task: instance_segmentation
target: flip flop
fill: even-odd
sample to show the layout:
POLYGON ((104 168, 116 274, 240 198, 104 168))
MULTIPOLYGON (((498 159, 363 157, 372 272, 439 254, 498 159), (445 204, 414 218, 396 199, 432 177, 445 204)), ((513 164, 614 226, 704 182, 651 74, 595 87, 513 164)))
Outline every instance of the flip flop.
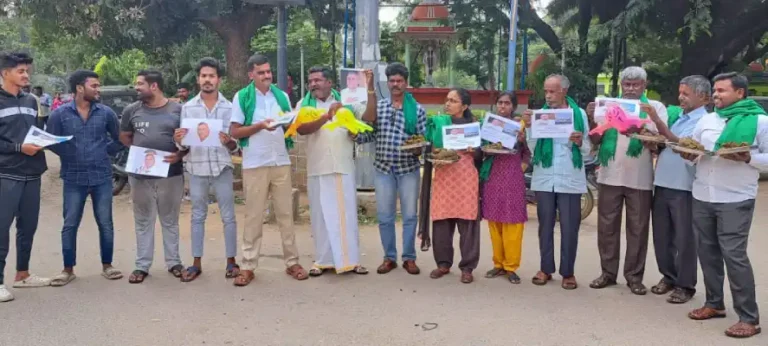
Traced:
POLYGON ((240 271, 240 268, 238 264, 234 263, 228 263, 226 267, 226 269, 225 278, 229 279, 230 278, 235 278, 239 275, 240 271))
POLYGON ((72 281, 76 278, 76 274, 64 271, 51 278, 50 285, 56 287, 61 287, 66 285, 72 281))
POLYGON ((101 275, 104 277, 109 280, 116 280, 120 279, 124 276, 123 275, 121 271, 113 267, 109 267, 109 268, 104 269, 101 275))
POLYGON ((168 272, 172 274, 173 276, 177 278, 181 278, 182 274, 183 274, 184 268, 181 264, 176 264, 178 265, 175 265, 169 269, 168 268, 168 272))
POLYGON ((200 275, 202 274, 202 269, 194 265, 189 267, 182 273, 181 282, 190 282, 194 280, 200 275))
POLYGON ((129 277, 129 283, 134 284, 138 284, 143 283, 148 274, 147 272, 140 270, 134 270, 129 277))

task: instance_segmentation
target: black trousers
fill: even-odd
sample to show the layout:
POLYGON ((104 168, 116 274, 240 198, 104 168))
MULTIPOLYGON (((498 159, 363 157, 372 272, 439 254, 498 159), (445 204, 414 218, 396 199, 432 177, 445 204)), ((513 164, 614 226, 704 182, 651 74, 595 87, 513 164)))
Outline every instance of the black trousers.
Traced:
POLYGON ((653 236, 653 242, 657 264, 664 281, 668 284, 695 292, 697 281, 697 245, 692 223, 692 206, 693 200, 691 192, 666 188, 656 186, 652 214, 653 236))
POLYGON ((460 235, 460 244, 461 260, 459 264, 460 270, 470 272, 477 268, 479 262, 480 252, 480 220, 450 219, 444 219, 446 220, 433 221, 433 254, 438 267, 447 268, 451 268, 453 264, 454 254, 453 239, 454 233, 457 228, 460 235))
POLYGON ((16 250, 17 254, 16 271, 28 271, 34 235, 37 229, 40 206, 40 198, 41 180, 21 181, 0 178, 0 200, 3 204, 0 208, 0 284, 4 283, 4 272, 10 244, 10 227, 15 218, 16 224, 16 250))

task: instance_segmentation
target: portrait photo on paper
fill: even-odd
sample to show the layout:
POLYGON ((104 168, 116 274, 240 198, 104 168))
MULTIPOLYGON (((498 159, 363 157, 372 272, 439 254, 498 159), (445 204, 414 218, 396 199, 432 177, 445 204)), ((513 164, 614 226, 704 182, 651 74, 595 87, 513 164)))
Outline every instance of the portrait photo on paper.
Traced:
POLYGON ((170 165, 169 163, 164 161, 164 157, 170 155, 170 152, 163 151, 137 146, 131 146, 129 150, 129 154, 126 166, 126 170, 128 173, 158 177, 167 177, 170 165))
POLYGON ((340 77, 341 101, 343 105, 350 105, 359 104, 367 102, 367 82, 364 70, 360 69, 354 69, 342 68, 340 71, 340 77))
POLYGON ((182 145, 187 146, 217 147, 222 146, 219 135, 223 128, 223 122, 219 119, 201 119, 187 118, 181 120, 181 128, 187 129, 187 133, 182 140, 182 145))

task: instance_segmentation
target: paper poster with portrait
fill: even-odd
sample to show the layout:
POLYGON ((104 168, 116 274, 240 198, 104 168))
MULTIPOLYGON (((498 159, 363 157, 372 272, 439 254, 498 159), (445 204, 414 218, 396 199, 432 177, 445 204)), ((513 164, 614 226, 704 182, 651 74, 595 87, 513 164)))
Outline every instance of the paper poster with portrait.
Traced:
POLYGON ((509 119, 490 113, 486 113, 481 130, 481 138, 491 143, 501 143, 506 149, 514 149, 517 142, 517 134, 520 129, 520 124, 513 120, 509 119))
POLYGON ((172 154, 173 153, 153 149, 136 146, 131 146, 129 150, 129 154, 126 166, 127 173, 142 175, 157 177, 167 177, 168 175, 170 164, 164 161, 164 157, 172 154))
POLYGON ((603 123, 605 120, 607 111, 610 106, 616 106, 621 107, 628 116, 632 117, 639 118, 641 112, 640 107, 640 100, 621 99, 613 98, 597 97, 595 100, 595 105, 594 120, 598 123, 603 123))
POLYGON ((477 148, 481 146, 480 125, 479 121, 468 124, 444 126, 442 130, 443 146, 445 149, 458 150, 462 150, 470 148, 477 148))
POLYGON ((37 127, 31 126, 29 130, 25 137, 23 144, 32 144, 41 147, 45 147, 56 144, 62 143, 72 139, 72 136, 56 136, 42 130, 37 127))
POLYGON ((341 104, 346 105, 352 105, 366 103, 367 101, 367 82, 364 70, 360 69, 354 69, 342 68, 340 71, 341 104))
POLYGON ((570 107, 565 109, 544 109, 534 111, 531 127, 531 138, 569 138, 574 130, 573 111, 570 107))
POLYGON ((182 145, 187 146, 210 147, 218 147, 222 146, 219 135, 223 128, 223 121, 219 119, 204 119, 186 118, 181 120, 181 128, 187 129, 187 133, 182 140, 182 145))

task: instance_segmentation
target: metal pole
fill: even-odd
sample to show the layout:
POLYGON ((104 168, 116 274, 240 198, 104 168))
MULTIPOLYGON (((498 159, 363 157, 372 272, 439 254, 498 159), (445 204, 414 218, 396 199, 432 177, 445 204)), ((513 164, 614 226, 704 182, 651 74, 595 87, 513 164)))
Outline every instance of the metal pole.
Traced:
POLYGON ((287 86, 287 44, 287 12, 285 4, 278 5, 278 19, 277 32, 278 36, 277 57, 277 77, 278 87, 283 90, 285 90, 287 86))
POLYGON ((525 87, 526 78, 528 71, 528 40, 527 29, 523 29, 523 44, 522 61, 521 74, 520 89, 524 91, 525 87))
MULTIPOLYGON (((353 49, 352 50, 352 59, 353 65, 355 65, 356 59, 356 48, 354 48, 358 46, 356 45, 357 37, 357 24, 355 21, 353 25, 352 45, 353 49)), ((352 0, 350 5, 352 9, 352 12, 355 13, 355 17, 357 12, 356 5, 356 1, 352 0)), ((360 67, 358 66, 353 66, 356 67, 360 67)))
POLYGON ((513 91, 515 87, 514 78, 515 80, 516 54, 516 40, 517 20, 518 16, 517 9, 518 0, 510 0, 511 11, 510 22, 510 30, 508 48, 507 77, 507 91, 513 91))
POLYGON ((300 92, 301 97, 304 97, 305 93, 305 65, 304 50, 303 41, 300 45, 300 71, 301 71, 300 75, 301 75, 300 79, 301 87, 300 86, 301 94, 300 92))
POLYGON ((344 0, 345 11, 344 12, 344 35, 343 42, 344 40, 343 61, 343 68, 347 68, 347 61, 348 39, 348 32, 349 12, 349 8, 348 1, 344 0))

